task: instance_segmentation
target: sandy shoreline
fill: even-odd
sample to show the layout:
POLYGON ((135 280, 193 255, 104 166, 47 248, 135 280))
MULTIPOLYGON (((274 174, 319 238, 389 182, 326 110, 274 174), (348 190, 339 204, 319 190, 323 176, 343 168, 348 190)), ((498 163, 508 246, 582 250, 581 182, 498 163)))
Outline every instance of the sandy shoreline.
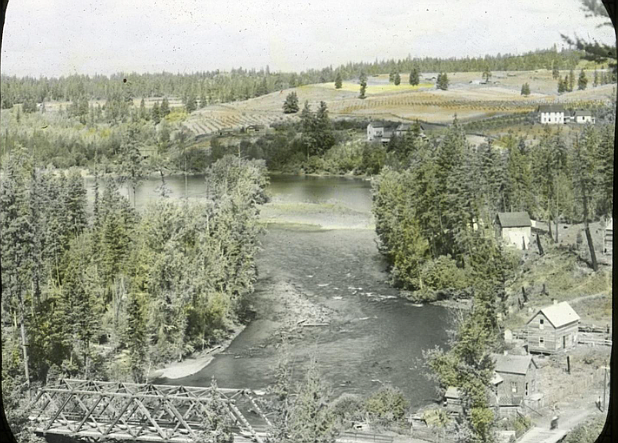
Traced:
POLYGON ((192 375, 200 371, 211 363, 216 355, 226 350, 237 336, 245 329, 247 325, 240 325, 235 327, 232 334, 220 343, 210 348, 195 353, 191 356, 179 362, 172 363, 162 368, 151 371, 148 377, 149 382, 158 378, 177 379, 192 375))

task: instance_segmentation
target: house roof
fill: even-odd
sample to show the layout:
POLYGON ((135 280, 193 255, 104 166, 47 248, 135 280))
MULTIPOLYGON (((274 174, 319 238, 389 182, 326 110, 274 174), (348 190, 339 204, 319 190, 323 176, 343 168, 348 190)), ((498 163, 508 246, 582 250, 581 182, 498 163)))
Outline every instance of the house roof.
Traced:
POLYGON ((492 356, 495 360, 495 373, 508 373, 522 375, 526 374, 531 363, 537 366, 532 356, 528 355, 520 356, 522 355, 511 355, 493 354, 492 356))
POLYGON ((460 392, 458 388, 451 386, 449 386, 446 392, 445 397, 450 398, 460 398, 460 392))
POLYGON ((552 105, 540 105, 538 109, 538 112, 564 112, 565 110, 563 106, 554 104, 552 105))
POLYGON ((379 128, 392 129, 396 128, 398 124, 393 122, 372 122, 368 125, 370 125, 374 128, 379 128))
POLYGON ((502 228, 515 227, 531 227, 531 221, 529 216, 527 212, 523 211, 524 212, 514 212, 498 213, 497 217, 502 228))
POLYGON ((573 113, 573 116, 577 117, 578 116, 592 116, 592 111, 586 110, 578 110, 573 113))
POLYGON ((539 310, 527 323, 529 323, 541 312, 550 322, 553 326, 557 328, 570 323, 580 320, 579 316, 567 302, 563 302, 545 307, 539 310))

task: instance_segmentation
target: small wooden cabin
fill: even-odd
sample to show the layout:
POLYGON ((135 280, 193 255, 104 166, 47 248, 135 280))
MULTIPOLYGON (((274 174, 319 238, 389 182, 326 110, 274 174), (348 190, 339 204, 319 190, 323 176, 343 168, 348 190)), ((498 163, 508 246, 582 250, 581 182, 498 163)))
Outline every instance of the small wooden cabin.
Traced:
POLYGON ((496 235, 499 239, 503 239, 508 244, 513 245, 519 249, 528 249, 531 237, 531 230, 532 224, 529 216, 527 212, 523 211, 524 212, 516 212, 498 213, 495 221, 496 235))
POLYGON ((495 361, 495 372, 501 379, 500 383, 496 384, 497 400, 501 410, 521 406, 523 402, 528 400, 533 394, 537 393, 538 387, 538 367, 532 356, 528 355, 492 354, 495 361))
POLYGON ((459 389, 455 387, 451 386, 447 390, 445 396, 445 400, 447 413, 452 414, 458 414, 462 413, 462 406, 461 395, 459 389))
POLYGON ((555 300, 554 304, 541 309, 526 323, 528 352, 533 353, 554 354, 552 353, 563 352, 577 344, 577 337, 580 318, 570 305, 566 302, 557 303, 555 300))

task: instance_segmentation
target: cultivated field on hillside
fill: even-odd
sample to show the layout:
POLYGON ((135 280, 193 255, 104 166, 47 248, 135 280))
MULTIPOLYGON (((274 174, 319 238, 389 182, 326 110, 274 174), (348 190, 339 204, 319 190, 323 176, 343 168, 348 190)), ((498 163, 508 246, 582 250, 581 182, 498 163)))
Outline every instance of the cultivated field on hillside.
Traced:
MULTIPOLYGON (((192 113, 185 125, 197 135, 213 134, 224 128, 238 128, 255 123, 268 124, 297 117, 283 114, 281 106, 288 93, 296 91, 301 105, 307 100, 314 110, 322 100, 326 102, 332 117, 382 118, 403 121, 422 120, 437 123, 449 123, 455 114, 462 120, 472 120, 501 114, 533 112, 539 104, 602 101, 610 100, 614 85, 592 86, 592 70, 586 71, 589 78, 589 88, 583 91, 576 91, 558 95, 556 82, 548 70, 513 72, 493 72, 489 84, 478 84, 482 79, 482 72, 449 73, 450 86, 447 91, 437 90, 433 83, 437 73, 422 73, 420 86, 409 86, 407 74, 402 75, 402 82, 399 86, 389 83, 387 74, 368 78, 367 99, 358 99, 359 81, 344 81, 342 89, 336 90, 333 83, 307 85, 274 93, 244 101, 221 105, 212 105, 192 113), (532 93, 529 97, 520 96, 521 85, 529 82, 532 93)), ((562 77, 568 75, 568 71, 560 71, 562 77)))

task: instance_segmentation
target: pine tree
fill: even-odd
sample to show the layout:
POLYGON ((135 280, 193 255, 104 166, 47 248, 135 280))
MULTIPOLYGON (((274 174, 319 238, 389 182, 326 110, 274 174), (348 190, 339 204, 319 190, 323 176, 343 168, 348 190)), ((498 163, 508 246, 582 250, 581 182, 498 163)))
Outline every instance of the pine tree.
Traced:
POLYGON ((588 82, 588 78, 587 78, 585 73, 583 69, 582 69, 579 76, 578 81, 578 89, 581 90, 585 90, 587 86, 588 82))
POLYGON ((599 75, 597 70, 596 68, 594 72, 593 83, 593 87, 597 87, 599 84, 599 75))
POLYGON ((522 86, 521 91, 521 95, 528 96, 530 95, 531 91, 530 92, 530 87, 528 83, 524 83, 522 86))
POLYGON ((158 100, 153 106, 151 111, 152 119, 155 125, 159 124, 161 120, 161 115, 160 108, 158 100))
POLYGON ((332 128, 332 124, 329 118, 327 106, 325 102, 321 101, 318 109, 315 115, 314 134, 314 138, 316 141, 316 155, 322 155, 335 144, 335 139, 332 128))
POLYGON ((559 78, 558 81, 557 89, 559 94, 560 94, 566 91, 565 83, 566 81, 566 77, 564 80, 561 78, 559 78))
POLYGON ((409 80, 409 84, 415 86, 419 84, 419 73, 417 67, 413 68, 410 74, 409 80))
POLYGON ((335 88, 337 89, 341 89, 342 87, 342 79, 340 71, 339 73, 338 71, 336 76, 335 83, 335 88))
POLYGON ((571 69, 568 76, 567 86, 567 90, 568 92, 572 92, 574 88, 575 80, 575 78, 573 69, 571 69))
POLYGON ((446 90, 448 89, 449 83, 448 77, 446 73, 440 73, 439 75, 438 73, 437 81, 436 85, 437 89, 446 90))
POLYGON ((360 76, 360 91, 359 98, 361 99, 366 99, 367 77, 366 75, 363 71, 360 76))
POLYGON ((305 147, 306 155, 307 160, 311 154, 314 152, 317 145, 317 142, 315 138, 315 133, 316 119, 314 114, 310 109, 308 101, 305 101, 305 104, 300 116, 301 127, 302 133, 301 139, 305 147))
POLYGON ((129 294, 129 299, 127 307, 127 323, 126 340, 129 351, 129 357, 132 376, 135 383, 141 383, 145 382, 145 371, 148 355, 148 345, 146 332, 146 322, 144 300, 144 295, 139 292, 131 291, 129 294))
POLYGON ((335 418, 328 405, 328 392, 321 379, 316 366, 315 362, 313 362, 308 372, 304 383, 300 388, 298 395, 295 401, 289 422, 289 441, 297 443, 333 443, 336 441, 337 433, 335 425, 335 418))
POLYGON ((286 114, 297 113, 299 110, 298 97, 295 91, 291 91, 287 96, 284 102, 283 107, 283 112, 286 114))
POLYGON ((167 97, 164 97, 161 103, 160 108, 160 117, 163 118, 167 117, 170 113, 171 112, 168 99, 167 97))
POLYGON ((394 83, 396 86, 400 85, 401 81, 401 78, 399 73, 397 72, 394 77, 394 83))
POLYGON ((555 79, 555 80, 560 78, 560 73, 556 66, 555 67, 555 63, 552 69, 552 78, 555 79))
POLYGON ((197 109, 197 102, 196 97, 193 91, 191 91, 187 96, 185 104, 185 108, 187 112, 187 113, 191 113, 197 109))
POLYGON ((491 70, 490 72, 488 65, 483 72, 482 76, 485 82, 488 83, 492 75, 491 70))

